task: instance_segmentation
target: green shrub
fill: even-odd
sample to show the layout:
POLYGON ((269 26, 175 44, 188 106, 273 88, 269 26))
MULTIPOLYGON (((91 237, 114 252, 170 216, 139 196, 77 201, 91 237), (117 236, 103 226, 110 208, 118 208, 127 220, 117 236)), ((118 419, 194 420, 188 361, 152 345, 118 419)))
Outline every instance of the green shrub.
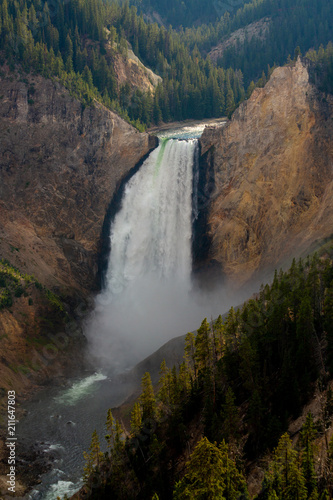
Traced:
POLYGON ((39 282, 36 280, 35 282, 35 286, 38 290, 42 290, 43 289, 43 285, 39 282))
POLYGON ((13 302, 12 299, 12 297, 9 291, 9 290, 6 289, 0 293, 0 310, 6 307, 11 307, 13 302))
POLYGON ((21 297, 24 292, 23 286, 19 285, 15 288, 14 295, 16 297, 21 297))

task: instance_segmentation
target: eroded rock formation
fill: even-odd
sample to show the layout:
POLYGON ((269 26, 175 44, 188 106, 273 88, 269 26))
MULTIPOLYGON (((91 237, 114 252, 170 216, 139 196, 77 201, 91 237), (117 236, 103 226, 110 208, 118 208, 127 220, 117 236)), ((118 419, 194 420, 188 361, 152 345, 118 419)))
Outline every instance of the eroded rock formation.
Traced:
POLYGON ((0 255, 7 258, 22 271, 34 275, 44 284, 52 288, 76 289, 82 294, 87 294, 97 286, 96 279, 99 244, 104 219, 111 199, 121 180, 155 144, 153 138, 137 131, 118 116, 97 103, 86 109, 61 86, 39 76, 20 82, 8 75, 1 78, 0 127, 0 255))
POLYGON ((205 262, 214 262, 230 280, 242 284, 256 276, 260 270, 271 270, 287 261, 291 256, 300 254, 314 247, 320 240, 331 237, 333 224, 333 98, 319 94, 314 86, 310 84, 308 71, 299 58, 295 65, 276 69, 265 87, 254 91, 250 99, 243 103, 224 127, 205 129, 201 139, 201 169, 210 173, 206 181, 215 187, 209 190, 209 202, 204 209, 207 222, 207 236, 211 242, 205 262))

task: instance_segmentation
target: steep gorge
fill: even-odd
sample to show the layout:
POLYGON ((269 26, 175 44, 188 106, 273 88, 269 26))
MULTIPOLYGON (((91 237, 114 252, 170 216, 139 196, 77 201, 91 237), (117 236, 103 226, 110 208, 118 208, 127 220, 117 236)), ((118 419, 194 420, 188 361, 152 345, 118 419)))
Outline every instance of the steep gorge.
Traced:
POLYGON ((206 183, 206 202, 201 212, 201 220, 207 223, 203 238, 198 243, 197 253, 203 266, 212 265, 230 281, 239 286, 262 275, 266 270, 269 274, 275 267, 286 264, 292 256, 297 256, 314 248, 332 235, 333 212, 333 120, 333 100, 331 96, 320 94, 309 81, 309 71, 299 58, 296 64, 276 69, 263 89, 255 89, 250 99, 242 104, 224 127, 206 128, 201 138, 201 171, 206 183))
MULTIPOLYGON (((38 76, 22 75, 4 70, 1 74, 0 126, 0 257, 6 259, 22 273, 33 275, 43 285, 63 298, 74 330, 75 318, 72 313, 79 303, 84 304, 90 293, 98 288, 98 267, 104 223, 109 214, 108 207, 121 183, 156 144, 156 138, 140 133, 114 113, 97 103, 86 109, 59 84, 38 76)), ((23 366, 24 370, 34 372, 30 359, 34 350, 26 339, 33 337, 37 341, 34 346, 38 350, 48 342, 46 335, 62 332, 64 327, 57 321, 47 321, 51 306, 32 285, 32 291, 14 299, 13 306, 0 310, 1 352, 0 370, 3 389, 10 386, 20 387, 22 377, 18 373, 18 367, 23 366)))

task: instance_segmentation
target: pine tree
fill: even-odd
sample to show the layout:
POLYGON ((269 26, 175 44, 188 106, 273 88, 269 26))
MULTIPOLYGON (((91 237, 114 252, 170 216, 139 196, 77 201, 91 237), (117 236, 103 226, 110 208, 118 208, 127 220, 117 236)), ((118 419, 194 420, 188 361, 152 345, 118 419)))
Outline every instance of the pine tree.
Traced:
POLYGON ((112 457, 115 462, 120 462, 122 457, 122 453, 124 449, 125 443, 124 445, 123 434, 123 429, 119 421, 117 420, 116 419, 115 426, 114 443, 112 453, 112 457))
POLYGON ((208 368, 210 364, 211 356, 211 346, 210 337, 211 331, 210 326, 206 317, 202 323, 200 327, 197 331, 197 334, 195 340, 195 360, 199 371, 200 370, 204 370, 208 368))
POLYGON ((88 85, 91 89, 93 86, 93 79, 92 74, 88 66, 86 65, 85 64, 84 70, 82 76, 84 80, 88 85))
POLYGON ((64 54, 65 56, 65 63, 66 71, 69 72, 73 71, 73 43, 68 33, 65 42, 64 54))
POLYGON ((301 57, 302 56, 300 47, 298 45, 295 49, 294 54, 294 60, 296 61, 298 57, 301 57))
POLYGON ((112 448, 114 443, 115 432, 114 428, 115 424, 115 421, 113 417, 111 409, 109 409, 107 413, 106 428, 107 434, 105 438, 107 442, 109 451, 111 451, 112 448))
POLYGON ((234 110, 235 110, 235 106, 234 93, 232 89, 229 84, 229 87, 227 87, 226 102, 226 114, 228 118, 231 118, 231 116, 234 110))
POLYGON ((297 452, 293 449, 292 442, 287 432, 280 439, 277 447, 274 453, 274 459, 270 466, 269 475, 268 474, 269 490, 278 498, 282 498, 288 500, 306 500, 308 496, 306 485, 306 481, 299 462, 297 452))
POLYGON ((307 294, 303 294, 299 308, 296 328, 297 350, 294 362, 295 364, 295 369, 299 374, 299 381, 301 393, 307 395, 311 381, 316 378, 317 372, 317 368, 314 359, 314 348, 319 346, 315 340, 315 333, 313 312, 310 299, 307 294))
POLYGON ((246 483, 243 476, 237 469, 234 462, 228 456, 228 447, 224 442, 218 447, 210 442, 205 436, 198 443, 186 465, 186 472, 184 478, 176 484, 173 498, 176 500, 213 500, 225 498, 229 500, 235 500, 241 497, 245 499, 248 498, 246 483))
POLYGON ((228 349, 232 349, 236 347, 238 339, 238 333, 239 323, 236 311, 232 306, 229 311, 226 319, 224 325, 224 331, 226 342, 226 348, 228 349))
POLYGON ((172 374, 170 369, 166 365, 165 360, 163 360, 161 364, 160 371, 160 375, 159 386, 160 388, 158 393, 158 397, 163 404, 168 407, 173 403, 172 392, 172 374))
POLYGON ((2 31, 4 35, 6 35, 10 33, 11 29, 11 24, 9 15, 8 10, 8 5, 7 0, 3 0, 2 5, 2 31))
POLYGON ((253 90, 255 89, 255 85, 253 80, 252 80, 247 90, 246 97, 248 100, 252 94, 253 90))
POLYGON ((223 322, 222 317, 223 316, 219 315, 213 326, 214 343, 216 347, 216 351, 217 359, 218 360, 223 356, 225 348, 225 330, 223 322))
POLYGON ((191 386, 191 374, 186 365, 184 361, 180 366, 179 368, 178 381, 180 393, 180 395, 182 399, 187 396, 190 390, 191 386))
POLYGON ((192 370, 194 374, 194 378, 196 378, 197 372, 197 370, 195 352, 195 336, 192 332, 188 332, 186 335, 185 340, 184 357, 186 365, 191 372, 192 370))
POLYGON ((229 387, 226 394, 226 400, 222 410, 223 426, 223 432, 225 437, 228 441, 232 439, 237 439, 239 434, 240 424, 240 420, 239 411, 235 403, 235 397, 231 387, 229 387))
POLYGON ((308 494, 307 489, 305 484, 305 480, 301 470, 296 462, 291 465, 289 474, 288 483, 285 488, 284 497, 287 500, 305 500, 308 498, 308 494))
POLYGON ((302 428, 300 437, 300 441, 304 449, 301 457, 302 469, 305 479, 305 483, 309 496, 316 490, 317 483, 314 465, 314 457, 313 442, 315 438, 316 434, 312 415, 309 413, 304 424, 302 428))
POLYGON ((140 397, 140 401, 142 409, 142 421, 148 420, 155 419, 156 415, 156 403, 153 386, 149 372, 147 372, 143 375, 141 384, 142 388, 142 393, 140 397))
POLYGON ((330 440, 328 448, 327 467, 325 471, 325 475, 327 492, 327 498, 332 498, 333 492, 333 434, 330 440))
POLYGON ((98 436, 96 430, 94 430, 92 436, 90 447, 90 453, 84 452, 84 457, 86 461, 84 468, 84 473, 83 478, 86 484, 87 483, 95 467, 98 469, 103 458, 103 454, 100 449, 100 445, 98 436))
POLYGON ((142 412, 141 407, 139 403, 135 403, 133 409, 131 413, 131 420, 130 425, 132 433, 132 434, 136 434, 140 432, 142 421, 142 412))

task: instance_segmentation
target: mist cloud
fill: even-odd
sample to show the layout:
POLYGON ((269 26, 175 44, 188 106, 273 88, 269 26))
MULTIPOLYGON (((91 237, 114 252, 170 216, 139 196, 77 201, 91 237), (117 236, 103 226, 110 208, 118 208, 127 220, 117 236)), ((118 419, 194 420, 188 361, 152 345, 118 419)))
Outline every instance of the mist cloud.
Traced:
POLYGON ((156 350, 164 343, 174 337, 197 329, 205 317, 211 319, 226 311, 234 302, 235 296, 222 287, 211 292, 205 292, 195 289, 188 290, 187 284, 176 279, 163 279, 153 274, 143 277, 139 277, 120 293, 116 295, 107 295, 103 293, 96 298, 96 308, 86 324, 85 332, 89 342, 89 352, 105 368, 118 372, 132 366, 156 350))

